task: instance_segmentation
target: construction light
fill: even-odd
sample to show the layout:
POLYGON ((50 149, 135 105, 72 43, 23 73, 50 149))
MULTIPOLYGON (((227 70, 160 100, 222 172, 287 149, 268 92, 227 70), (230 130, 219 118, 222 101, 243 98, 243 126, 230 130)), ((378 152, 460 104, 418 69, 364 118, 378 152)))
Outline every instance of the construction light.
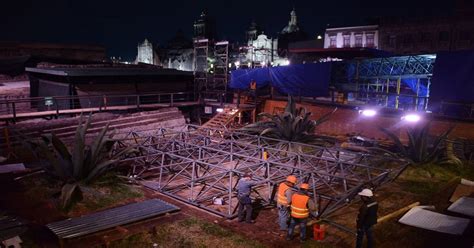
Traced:
POLYGON ((236 67, 239 67, 240 66, 240 62, 238 61, 237 61, 234 63, 236 67))
POLYGON ((220 113, 224 111, 224 109, 222 108, 218 108, 217 107, 216 112, 220 113))
POLYGON ((247 66, 250 68, 251 66, 251 62, 248 62, 247 66))
POLYGON ((405 121, 414 123, 419 121, 421 120, 421 116, 416 114, 408 114, 401 117, 401 119, 405 121))
POLYGON ((228 67, 231 68, 232 66, 231 62, 230 64, 229 62, 228 67))
POLYGON ((322 38, 321 34, 320 36, 319 34, 317 37, 318 40, 321 40, 322 38))
POLYGON ((365 117, 372 117, 376 115, 378 113, 375 110, 371 109, 366 109, 364 110, 360 110, 359 113, 360 114, 364 116, 365 117))
POLYGON ((284 60, 281 64, 282 66, 286 66, 290 65, 290 61, 288 60, 284 60))

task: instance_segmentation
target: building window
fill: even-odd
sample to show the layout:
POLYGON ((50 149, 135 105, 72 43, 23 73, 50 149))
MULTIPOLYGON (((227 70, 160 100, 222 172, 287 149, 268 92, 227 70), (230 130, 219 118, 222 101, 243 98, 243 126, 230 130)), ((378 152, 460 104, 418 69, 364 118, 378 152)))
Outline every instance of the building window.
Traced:
POLYGON ((450 41, 449 40, 449 32, 447 31, 441 31, 439 34, 439 41, 444 42, 450 41))
POLYGON ((355 47, 362 47, 362 34, 356 34, 355 37, 355 47))
POLYGON ((329 37, 330 41, 329 46, 331 48, 335 48, 336 46, 336 36, 331 36, 329 37))
POLYGON ((467 31, 461 31, 459 35, 460 40, 463 41, 469 41, 470 39, 470 33, 467 31))
POLYGON ((343 46, 346 47, 350 47, 350 35, 344 35, 343 38, 343 46))
POLYGON ((429 42, 430 40, 430 35, 431 37, 430 33, 426 32, 422 32, 421 35, 421 41, 424 42, 429 42))
POLYGON ((396 36, 394 35, 390 35, 389 38, 389 46, 391 47, 395 47, 396 43, 396 36))
POLYGON ((369 47, 373 47, 375 46, 374 35, 375 34, 366 34, 366 46, 369 47))

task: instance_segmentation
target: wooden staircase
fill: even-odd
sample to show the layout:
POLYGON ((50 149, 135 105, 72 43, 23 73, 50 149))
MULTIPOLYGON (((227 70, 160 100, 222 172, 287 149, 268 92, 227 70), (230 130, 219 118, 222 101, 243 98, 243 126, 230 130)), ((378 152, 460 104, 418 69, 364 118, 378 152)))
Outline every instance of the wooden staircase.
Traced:
POLYGON ((224 128, 228 128, 229 126, 238 115, 240 111, 239 109, 225 108, 224 108, 222 112, 218 113, 208 121, 200 127, 205 128, 216 128, 220 129, 224 128))

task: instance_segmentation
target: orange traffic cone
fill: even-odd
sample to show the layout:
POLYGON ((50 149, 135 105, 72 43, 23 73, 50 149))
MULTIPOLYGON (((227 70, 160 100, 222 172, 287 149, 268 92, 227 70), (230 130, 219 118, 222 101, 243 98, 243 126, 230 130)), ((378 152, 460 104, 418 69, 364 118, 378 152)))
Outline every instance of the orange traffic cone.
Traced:
POLYGON ((323 240, 325 236, 325 229, 323 225, 315 224, 313 226, 313 232, 314 240, 323 240))

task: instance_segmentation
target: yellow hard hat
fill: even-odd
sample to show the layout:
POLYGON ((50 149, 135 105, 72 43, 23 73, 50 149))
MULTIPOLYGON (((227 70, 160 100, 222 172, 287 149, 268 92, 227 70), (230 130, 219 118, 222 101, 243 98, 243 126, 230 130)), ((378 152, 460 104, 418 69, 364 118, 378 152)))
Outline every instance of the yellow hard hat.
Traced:
POLYGON ((300 185, 300 189, 303 189, 308 190, 309 188, 309 184, 305 183, 304 183, 300 185))
POLYGON ((292 175, 289 175, 286 180, 286 181, 290 182, 294 184, 296 184, 297 180, 296 176, 292 175))

